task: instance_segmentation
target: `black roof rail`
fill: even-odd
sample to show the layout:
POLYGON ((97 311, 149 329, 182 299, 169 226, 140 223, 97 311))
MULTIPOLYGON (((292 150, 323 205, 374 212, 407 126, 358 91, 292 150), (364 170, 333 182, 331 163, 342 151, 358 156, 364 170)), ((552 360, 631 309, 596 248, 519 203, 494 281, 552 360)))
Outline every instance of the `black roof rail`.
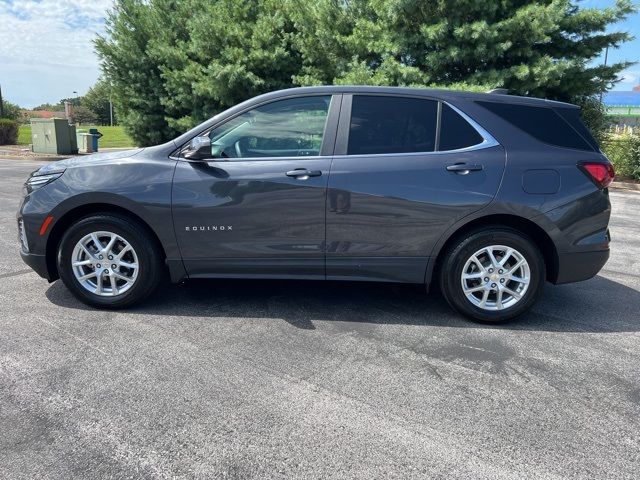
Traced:
POLYGON ((491 90, 486 93, 493 94, 500 94, 507 95, 509 94, 509 90, 506 88, 495 88, 491 90))

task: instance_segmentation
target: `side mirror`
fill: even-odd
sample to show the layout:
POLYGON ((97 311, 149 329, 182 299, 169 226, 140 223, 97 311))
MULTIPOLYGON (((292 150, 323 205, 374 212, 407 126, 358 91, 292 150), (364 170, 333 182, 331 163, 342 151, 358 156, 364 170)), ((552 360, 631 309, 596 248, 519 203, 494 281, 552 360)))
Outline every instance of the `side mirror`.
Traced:
POLYGON ((183 154, 185 158, 195 160, 200 160, 212 157, 211 142, 208 136, 201 136, 193 138, 190 142, 189 146, 183 154))

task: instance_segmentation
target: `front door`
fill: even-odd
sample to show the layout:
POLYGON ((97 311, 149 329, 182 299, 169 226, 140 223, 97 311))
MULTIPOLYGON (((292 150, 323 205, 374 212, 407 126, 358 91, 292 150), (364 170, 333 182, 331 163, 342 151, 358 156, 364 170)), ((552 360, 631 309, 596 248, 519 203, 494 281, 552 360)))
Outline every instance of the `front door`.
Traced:
POLYGON ((340 96, 316 95, 277 100, 242 113, 207 132, 211 143, 211 158, 206 161, 179 161, 175 173, 172 196, 174 226, 185 266, 190 277, 273 277, 324 278, 325 198, 331 160, 330 152, 333 148, 333 138, 324 131, 335 131, 335 121, 331 128, 326 119, 337 116, 329 113, 339 108, 340 96))

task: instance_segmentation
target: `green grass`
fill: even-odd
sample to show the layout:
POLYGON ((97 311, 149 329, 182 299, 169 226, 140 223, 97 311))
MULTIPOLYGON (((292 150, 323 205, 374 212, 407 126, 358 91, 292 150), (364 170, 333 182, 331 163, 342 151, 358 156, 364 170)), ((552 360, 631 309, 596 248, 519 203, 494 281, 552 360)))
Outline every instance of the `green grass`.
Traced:
POLYGON ((20 125, 19 127, 18 140, 18 144, 22 145, 26 145, 31 143, 31 130, 30 126, 26 125, 20 125))
MULTIPOLYGON (((98 131, 102 133, 103 137, 99 141, 99 148, 131 147, 135 146, 133 141, 125 132, 123 127, 119 126, 97 126, 98 131)), ((22 144, 26 145, 31 143, 31 129, 30 125, 23 125, 19 127, 18 144, 22 144)), ((88 126, 82 126, 78 129, 87 130, 94 127, 88 126)))
POLYGON ((640 112, 634 114, 630 114, 610 113, 606 113, 606 115, 610 117, 625 118, 631 118, 640 117, 640 112))

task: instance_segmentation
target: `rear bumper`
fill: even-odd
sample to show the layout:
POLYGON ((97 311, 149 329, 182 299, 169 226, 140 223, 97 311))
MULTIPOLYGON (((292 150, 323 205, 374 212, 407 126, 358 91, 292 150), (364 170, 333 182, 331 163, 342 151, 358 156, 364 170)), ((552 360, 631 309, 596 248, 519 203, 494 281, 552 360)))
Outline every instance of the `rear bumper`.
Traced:
POLYGON ((558 258, 558 274, 556 280, 552 283, 561 284, 581 281, 589 279, 596 275, 602 268, 608 260, 610 253, 609 249, 604 250, 587 252, 569 253, 559 253, 558 258))
POLYGON ((20 252, 23 261, 37 273, 41 277, 51 281, 48 269, 45 255, 41 255, 26 253, 23 251, 20 252))

